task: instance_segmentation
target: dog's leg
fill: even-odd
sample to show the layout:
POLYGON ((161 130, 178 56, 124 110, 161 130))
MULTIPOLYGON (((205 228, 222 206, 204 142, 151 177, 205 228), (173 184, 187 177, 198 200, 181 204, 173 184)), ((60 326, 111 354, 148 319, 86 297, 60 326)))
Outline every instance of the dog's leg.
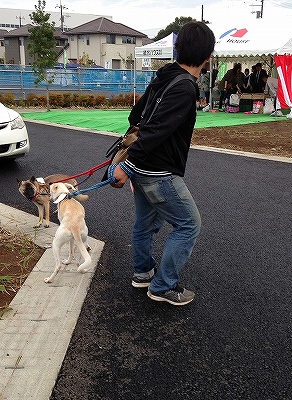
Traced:
POLYGON ((47 283, 51 283, 60 270, 62 265, 60 257, 60 251, 62 246, 66 241, 67 243, 67 238, 64 238, 64 233, 63 235, 61 227, 60 225, 56 232, 55 236, 53 240, 52 247, 55 260, 55 268, 51 276, 48 277, 43 280, 47 283))
POLYGON ((37 206, 38 210, 39 217, 39 221, 38 222, 33 228, 38 228, 42 225, 44 213, 44 206, 34 201, 33 203, 37 206))
POLYGON ((88 271, 88 270, 91 266, 91 256, 90 258, 87 242, 87 235, 88 231, 87 226, 84 231, 81 234, 79 238, 75 236, 75 240, 80 252, 84 259, 84 262, 78 267, 77 271, 81 273, 84 273, 88 271))
POLYGON ((68 259, 66 259, 62 260, 62 264, 63 264, 67 265, 71 263, 74 257, 75 247, 74 242, 74 238, 72 238, 69 243, 69 254, 68 259))
POLYGON ((49 198, 44 205, 45 215, 45 228, 48 228, 50 225, 50 203, 49 198))

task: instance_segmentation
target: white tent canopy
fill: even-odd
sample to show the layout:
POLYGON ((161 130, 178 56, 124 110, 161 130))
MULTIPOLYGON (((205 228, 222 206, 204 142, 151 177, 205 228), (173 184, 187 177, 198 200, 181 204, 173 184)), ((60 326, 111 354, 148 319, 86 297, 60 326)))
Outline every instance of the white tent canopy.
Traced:
POLYGON ((177 35, 171 32, 171 34, 162 39, 144 46, 139 47, 135 47, 135 58, 145 58, 166 59, 174 59, 174 45, 177 35))
POLYGON ((223 25, 217 28, 210 27, 213 29, 216 39, 215 51, 214 51, 213 55, 219 57, 237 57, 271 55, 275 55, 285 44, 290 45, 290 53, 292 42, 291 44, 292 33, 291 22, 280 21, 278 26, 275 20, 272 25, 269 20, 261 19, 252 22, 239 24, 235 23, 231 26, 223 25))
MULTIPOLYGON (((282 19, 278 21, 275 19, 271 20, 262 18, 252 21, 240 23, 233 22, 232 25, 221 25, 217 27, 210 26, 214 33, 216 38, 216 43, 211 62, 214 63, 214 59, 221 60, 228 59, 233 62, 242 62, 244 58, 246 62, 249 59, 257 60, 259 62, 265 61, 271 71, 274 63, 274 55, 279 54, 292 53, 292 34, 291 21, 282 19)), ((212 91, 210 101, 212 103, 212 91)), ((212 67, 211 72, 212 75, 212 67)))
POLYGON ((139 47, 135 47, 134 70, 134 103, 135 105, 136 83, 136 59, 145 59, 143 60, 152 59, 162 59, 160 60, 168 59, 172 61, 175 57, 175 51, 174 46, 177 36, 174 32, 164 38, 157 41, 144 46, 139 47))

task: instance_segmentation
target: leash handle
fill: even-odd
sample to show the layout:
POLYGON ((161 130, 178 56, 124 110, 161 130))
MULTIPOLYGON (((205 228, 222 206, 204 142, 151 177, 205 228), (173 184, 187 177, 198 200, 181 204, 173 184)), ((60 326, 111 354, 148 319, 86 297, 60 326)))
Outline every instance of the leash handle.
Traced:
POLYGON ((118 164, 113 164, 109 166, 108 173, 108 179, 90 187, 86 189, 78 190, 71 192, 73 193, 68 194, 68 198, 71 198, 80 194, 86 193, 86 192, 97 189, 111 183, 115 183, 119 181, 114 178, 114 171, 117 165, 118 164))
POLYGON ((113 183, 117 183, 118 181, 114 176, 114 172, 115 168, 119 165, 123 170, 129 177, 130 179, 133 175, 133 171, 123 162, 120 162, 119 164, 111 164, 108 169, 108 179, 90 187, 86 189, 78 190, 72 192, 72 193, 68 194, 68 198, 71 198, 80 194, 86 193, 86 192, 97 189, 106 185, 113 183))

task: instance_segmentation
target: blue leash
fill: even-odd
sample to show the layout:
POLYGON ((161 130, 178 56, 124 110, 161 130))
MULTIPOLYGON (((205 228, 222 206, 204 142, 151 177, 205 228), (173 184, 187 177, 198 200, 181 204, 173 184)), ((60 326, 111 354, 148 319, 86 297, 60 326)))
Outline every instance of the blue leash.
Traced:
MULTIPOLYGON (((74 196, 85 193, 89 191, 94 190, 112 183, 117 183, 118 181, 114 176, 114 171, 116 167, 119 164, 113 164, 109 166, 108 171, 108 179, 92 186, 88 188, 80 190, 76 190, 69 194, 68 193, 68 198, 72 198, 74 196)), ((127 174, 127 175, 131 178, 133 174, 132 170, 127 167, 124 162, 120 162, 119 165, 127 174)))

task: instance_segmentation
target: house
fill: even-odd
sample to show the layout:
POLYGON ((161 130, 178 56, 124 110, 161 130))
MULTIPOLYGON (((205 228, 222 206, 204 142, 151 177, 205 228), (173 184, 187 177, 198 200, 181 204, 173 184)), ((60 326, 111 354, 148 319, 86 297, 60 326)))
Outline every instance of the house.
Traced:
MULTIPOLYGON (((29 28, 34 27, 30 23, 19 28, 9 31, 4 34, 5 54, 5 64, 29 65, 35 60, 31 57, 30 58, 27 46, 29 41, 29 28)), ((64 50, 68 44, 68 37, 64 34, 60 28, 55 28, 55 38, 57 42, 56 50, 59 54, 61 58, 64 50)))
POLYGON ((7 32, 8 31, 4 29, 0 29, 0 64, 4 64, 5 60, 5 51, 4 40, 4 36, 5 36, 7 32))
POLYGON ((65 33, 68 37, 69 44, 66 57, 69 62, 75 63, 85 54, 97 64, 109 69, 132 69, 134 61, 134 50, 136 46, 141 46, 143 39, 148 37, 146 35, 127 26, 120 23, 116 23, 104 17, 101 17, 70 30, 65 33))
MULTIPOLYGON (((96 64, 108 69, 132 69, 134 62, 134 50, 136 46, 141 46, 147 38, 147 35, 135 30, 120 23, 116 23, 105 17, 100 17, 63 33, 59 27, 55 31, 55 37, 58 43, 56 49, 59 53, 58 63, 78 63, 81 58, 85 56, 96 64)), ((33 61, 33 58, 29 56, 27 47, 29 40, 29 28, 33 26, 29 24, 8 32, 4 34, 5 52, 5 63, 10 64, 30 65, 33 61)))

